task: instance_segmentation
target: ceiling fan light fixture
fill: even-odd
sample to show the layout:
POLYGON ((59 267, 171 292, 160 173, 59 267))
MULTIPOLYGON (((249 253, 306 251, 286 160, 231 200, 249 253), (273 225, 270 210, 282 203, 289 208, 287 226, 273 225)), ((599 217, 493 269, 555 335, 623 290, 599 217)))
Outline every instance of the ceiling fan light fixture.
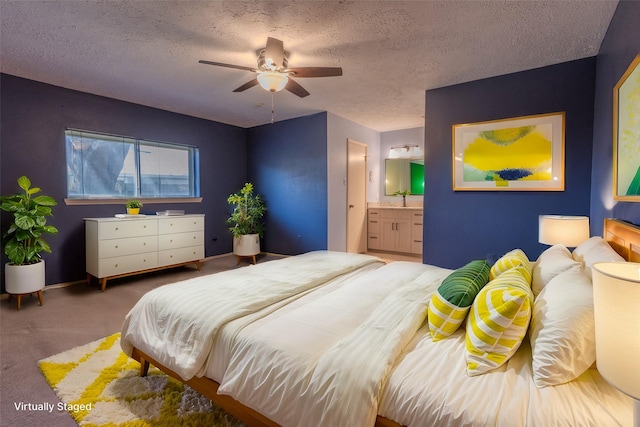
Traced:
POLYGON ((257 79, 261 87, 268 91, 273 92, 277 92, 283 89, 286 85, 288 81, 288 76, 282 73, 265 71, 257 74, 257 79))

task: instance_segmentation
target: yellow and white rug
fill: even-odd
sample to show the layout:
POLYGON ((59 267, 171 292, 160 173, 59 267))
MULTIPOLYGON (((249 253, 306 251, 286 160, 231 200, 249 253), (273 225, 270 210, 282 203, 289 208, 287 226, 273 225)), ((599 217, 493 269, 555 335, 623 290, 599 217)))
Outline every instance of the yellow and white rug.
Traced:
POLYGON ((80 426, 93 427, 103 426, 116 427, 160 427, 187 426, 240 427, 245 425, 225 412, 194 390, 153 367, 149 371, 149 375, 143 378, 139 374, 139 363, 125 355, 120 349, 119 333, 64 352, 39 361, 39 367, 49 384, 61 400, 59 407, 65 408, 80 426))

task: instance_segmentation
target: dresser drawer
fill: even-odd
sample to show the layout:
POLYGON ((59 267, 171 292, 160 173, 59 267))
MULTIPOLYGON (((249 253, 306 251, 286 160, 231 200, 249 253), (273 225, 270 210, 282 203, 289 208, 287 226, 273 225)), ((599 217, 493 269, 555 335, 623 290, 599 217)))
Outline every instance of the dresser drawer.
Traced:
POLYGON ((381 218, 386 219, 400 220, 405 219, 412 219, 412 211, 407 209, 399 209, 380 209, 380 214, 381 218))
POLYGON ((148 253, 138 254, 111 258, 104 258, 99 260, 99 270, 98 277, 104 277, 117 275, 154 268, 158 266, 157 259, 157 252, 152 252, 148 253))
POLYGON ((167 218, 162 218, 158 219, 159 223, 159 228, 158 233, 160 234, 179 233, 204 230, 204 217, 171 217, 167 218))
POLYGON ((411 253, 418 254, 422 254, 422 252, 423 244, 422 239, 418 240, 417 239, 413 239, 411 245, 411 253))
POLYGON ((158 229, 158 223, 156 219, 150 220, 136 220, 125 219, 117 221, 100 222, 98 229, 98 240, 111 239, 116 239, 128 237, 145 236, 156 236, 158 229))
POLYGON ((100 240, 98 244, 99 248, 99 254, 100 258, 109 258, 127 255, 137 254, 157 251, 157 238, 154 234, 153 236, 146 236, 117 239, 110 239, 100 240))
POLYGON ((180 233, 166 234, 158 235, 158 249, 163 250, 187 247, 204 245, 204 237, 202 231, 195 232, 180 233))
POLYGON ((381 242, 380 235, 378 234, 369 234, 368 237, 368 249, 378 250, 381 249, 381 242))
POLYGON ((158 252, 158 264, 161 266, 177 264, 190 261, 199 260, 204 258, 204 250, 203 246, 194 246, 192 247, 180 248, 168 250, 162 250, 158 252))
POLYGON ((369 219, 368 222, 368 233, 379 233, 380 231, 380 223, 378 219, 369 219))

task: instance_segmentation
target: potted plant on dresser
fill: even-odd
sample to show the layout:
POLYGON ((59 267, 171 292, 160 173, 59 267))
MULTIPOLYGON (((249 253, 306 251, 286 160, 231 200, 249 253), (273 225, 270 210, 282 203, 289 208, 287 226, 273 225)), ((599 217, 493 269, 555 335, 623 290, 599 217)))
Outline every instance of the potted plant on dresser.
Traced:
POLYGON ((17 180, 18 185, 24 192, 9 196, 0 197, 0 209, 7 212, 11 213, 13 217, 8 229, 3 235, 4 252, 10 261, 5 264, 5 288, 7 293, 17 296, 17 307, 20 311, 21 295, 36 293, 42 306, 42 290, 45 285, 45 264, 40 255, 43 252, 51 252, 51 248, 41 235, 45 233, 54 234, 58 232, 56 227, 46 224, 46 216, 52 216, 52 209, 57 203, 52 197, 41 195, 33 196, 41 191, 39 187, 31 187, 31 182, 25 175, 17 180))
POLYGON ((142 209, 143 205, 140 201, 133 199, 127 201, 126 205, 127 214, 132 215, 137 215, 140 213, 140 209, 141 207, 142 209))
POLYGON ((260 239, 263 235, 264 226, 262 219, 266 210, 266 204, 259 194, 254 194, 254 189, 252 183, 246 183, 240 191, 228 197, 228 203, 234 206, 233 212, 226 222, 232 226, 229 229, 233 235, 233 252, 238 258, 238 264, 243 257, 251 257, 255 265, 256 261, 256 255, 260 253, 260 239))

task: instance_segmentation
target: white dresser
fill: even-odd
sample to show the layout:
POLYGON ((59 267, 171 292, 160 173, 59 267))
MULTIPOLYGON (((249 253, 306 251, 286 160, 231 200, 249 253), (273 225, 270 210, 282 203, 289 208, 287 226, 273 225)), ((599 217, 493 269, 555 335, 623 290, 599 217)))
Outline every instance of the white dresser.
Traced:
POLYGON ((416 254, 422 254, 423 218, 423 208, 378 207, 380 208, 368 208, 368 249, 389 252, 396 252, 416 254))
POLYGON ((200 269, 200 260, 204 258, 204 214, 177 216, 140 216, 124 218, 85 218, 86 262, 87 280, 90 281, 92 276, 101 280, 101 289, 103 293, 108 279, 193 263, 200 269))

